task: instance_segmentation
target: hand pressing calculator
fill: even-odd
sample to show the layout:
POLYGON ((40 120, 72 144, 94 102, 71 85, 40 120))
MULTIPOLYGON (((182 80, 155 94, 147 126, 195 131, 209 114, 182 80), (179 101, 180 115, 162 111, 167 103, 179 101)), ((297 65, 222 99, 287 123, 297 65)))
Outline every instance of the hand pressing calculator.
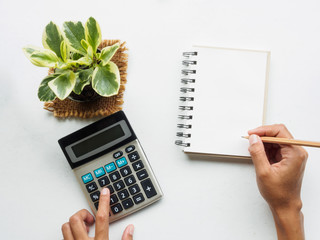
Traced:
POLYGON ((101 188, 108 187, 110 191, 110 223, 148 206, 161 198, 163 194, 140 143, 122 110, 116 113, 91 124, 67 136, 62 138, 58 141, 89 203, 92 210, 95 215, 98 208, 101 188))

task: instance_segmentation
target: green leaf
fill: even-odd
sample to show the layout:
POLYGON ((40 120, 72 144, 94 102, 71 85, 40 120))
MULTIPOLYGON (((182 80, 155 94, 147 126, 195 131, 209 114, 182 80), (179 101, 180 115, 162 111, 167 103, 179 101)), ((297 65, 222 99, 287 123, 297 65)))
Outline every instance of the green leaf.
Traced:
POLYGON ((88 46, 87 53, 90 59, 93 59, 93 51, 92 46, 88 46))
POLYGON ((53 75, 49 75, 44 78, 41 83, 38 90, 38 97, 40 101, 53 101, 56 97, 56 96, 53 91, 52 91, 48 85, 48 81, 49 82, 54 79, 58 76, 60 75, 58 74, 51 74, 53 75))
POLYGON ((83 58, 83 55, 78 53, 73 53, 72 51, 71 55, 71 59, 73 60, 77 60, 81 58, 82 56, 83 58))
POLYGON ((65 98, 69 96, 69 95, 72 91, 75 85, 76 79, 75 81, 75 76, 74 72, 70 71, 65 71, 65 72, 49 82, 48 84, 51 89, 56 95, 60 100, 64 100, 65 98))
POLYGON ((62 58, 60 47, 61 46, 61 42, 64 40, 62 35, 58 26, 51 21, 45 28, 42 38, 42 43, 44 47, 44 48, 52 50, 54 52, 55 52, 58 57, 62 58))
POLYGON ((120 45, 121 44, 117 43, 111 46, 106 47, 102 49, 100 58, 103 66, 107 64, 112 58, 118 49, 119 49, 120 45))
POLYGON ((93 58, 93 49, 91 45, 89 45, 89 44, 86 40, 82 39, 84 40, 81 40, 81 44, 86 51, 88 55, 92 60, 93 58))
POLYGON ((88 66, 91 65, 92 61, 93 60, 86 56, 84 57, 83 57, 77 60, 73 61, 73 63, 77 63, 76 64, 88 66))
POLYGON ((83 70, 79 72, 76 73, 76 82, 75 86, 73 90, 76 94, 80 95, 82 91, 85 86, 90 84, 91 76, 92 78, 93 69, 91 68, 89 69, 83 70))
POLYGON ((90 17, 87 21, 85 27, 85 38, 88 43, 92 46, 94 54, 95 53, 96 53, 98 47, 101 42, 101 32, 99 24, 96 21, 93 17, 90 17))
POLYGON ((86 53, 86 51, 81 44, 81 40, 84 39, 85 39, 85 31, 83 26, 81 22, 74 22, 68 21, 70 22, 64 22, 63 26, 63 30, 65 34, 67 42, 68 42, 70 46, 74 51, 83 55, 87 54, 86 53))
POLYGON ((89 46, 89 44, 86 40, 82 39, 81 42, 82 47, 87 51, 87 50, 89 46))
POLYGON ((23 51, 27 58, 30 58, 31 54, 35 51, 40 51, 43 49, 35 46, 33 46, 29 45, 25 47, 24 46, 23 51))
POLYGON ((92 80, 92 86, 93 88, 99 95, 107 97, 115 95, 118 93, 120 86, 120 75, 119 70, 116 64, 110 61, 107 65, 103 66, 99 65, 96 67, 93 73, 92 80))
POLYGON ((37 49, 28 48, 24 48, 23 50, 28 59, 35 65, 41 67, 56 67, 59 61, 59 59, 55 53, 51 50, 47 49, 41 49, 35 50, 37 49))
POLYGON ((66 60, 69 59, 69 52, 68 47, 65 41, 62 41, 60 47, 61 57, 63 61, 64 62, 68 61, 66 60))

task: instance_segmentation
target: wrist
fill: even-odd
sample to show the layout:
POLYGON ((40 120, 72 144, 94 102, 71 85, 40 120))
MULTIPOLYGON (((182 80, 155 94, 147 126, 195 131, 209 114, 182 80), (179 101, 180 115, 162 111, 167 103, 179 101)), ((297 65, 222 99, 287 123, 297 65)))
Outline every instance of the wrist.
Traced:
POLYGON ((278 240, 293 239, 297 240, 301 240, 304 239, 303 213, 301 211, 302 206, 302 202, 300 201, 295 202, 297 203, 290 205, 292 206, 281 207, 275 208, 270 206, 274 219, 278 237, 278 240))

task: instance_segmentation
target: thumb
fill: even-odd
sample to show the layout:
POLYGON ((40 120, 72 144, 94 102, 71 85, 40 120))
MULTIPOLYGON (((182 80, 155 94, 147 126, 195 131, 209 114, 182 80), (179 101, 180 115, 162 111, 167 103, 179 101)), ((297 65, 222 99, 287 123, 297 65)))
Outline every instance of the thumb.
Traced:
POLYGON ((249 141, 250 145, 249 149, 248 149, 252 158, 256 171, 256 173, 259 173, 264 172, 270 168, 270 164, 265 151, 264 146, 259 136, 253 134, 249 136, 249 141))
POLYGON ((122 238, 122 240, 133 240, 134 227, 131 223, 130 225, 128 225, 124 231, 122 238))

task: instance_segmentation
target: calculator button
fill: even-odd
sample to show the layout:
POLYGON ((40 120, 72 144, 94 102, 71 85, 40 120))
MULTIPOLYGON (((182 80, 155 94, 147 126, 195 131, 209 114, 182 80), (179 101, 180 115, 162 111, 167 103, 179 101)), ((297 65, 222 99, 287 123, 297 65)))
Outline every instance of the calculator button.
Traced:
POLYGON ((129 198, 129 194, 127 190, 125 189, 123 190, 119 192, 118 191, 118 196, 120 200, 123 200, 127 198, 128 196, 129 198))
POLYGON ((98 180, 100 187, 103 187, 109 184, 110 182, 107 176, 106 176, 104 177, 103 177, 99 179, 98 180))
POLYGON ((137 194, 137 195, 133 197, 133 199, 136 205, 137 204, 138 204, 144 201, 145 199, 142 193, 141 193, 137 194))
POLYGON ((129 186, 129 191, 131 195, 133 195, 141 191, 140 190, 140 189, 138 185, 136 184, 134 185, 130 187, 129 186))
POLYGON ((126 167, 125 167, 121 169, 120 170, 121 175, 124 177, 132 173, 132 172, 129 166, 128 166, 126 167))
POLYGON ((129 154, 128 153, 128 157, 131 162, 133 162, 139 159, 140 157, 137 151, 134 152, 129 154))
POLYGON ((99 201, 100 193, 98 190, 97 192, 90 194, 90 196, 93 202, 97 201, 98 199, 99 201))
POLYGON ((119 201, 117 196, 114 194, 115 195, 111 195, 110 198, 110 205, 112 205, 118 202, 119 201))
POLYGON ((96 177, 97 178, 98 178, 104 175, 105 175, 105 171, 104 171, 103 167, 101 167, 99 168, 95 170, 94 169, 94 173, 96 177))
POLYGON ((125 153, 129 153, 133 151, 134 149, 135 151, 135 146, 133 145, 128 146, 125 150, 127 152, 125 153))
POLYGON ((105 166, 107 173, 109 173, 117 169, 116 168, 116 167, 114 163, 113 162, 106 165, 105 166))
POLYGON ((150 179, 145 179, 147 180, 141 181, 141 183, 142 187, 148 199, 149 198, 150 198, 156 195, 157 195, 157 193, 150 179))
POLYGON ((141 180, 149 176, 148 175, 148 174, 146 170, 144 169, 142 170, 138 172, 137 171, 137 176, 139 180, 141 180))
POLYGON ((92 181, 93 179, 93 178, 91 173, 88 173, 86 174, 81 177, 84 184, 85 184, 92 181))
POLYGON ((117 160, 116 159, 116 163, 118 167, 119 168, 120 168, 126 165, 127 165, 127 161, 125 157, 123 157, 121 158, 117 160))
POLYGON ((112 182, 114 182, 120 179, 121 178, 119 172, 116 171, 116 172, 110 174, 109 176, 112 182))
POLYGON ((98 210, 99 202, 95 202, 97 203, 94 203, 94 205, 96 209, 97 210, 98 210))
POLYGON ((114 191, 114 190, 112 186, 110 185, 106 187, 109 189, 111 195, 114 191))
POLYGON ((119 203, 113 206, 111 206, 111 211, 112 209, 113 214, 116 214, 122 211, 124 209, 122 207, 119 203))
POLYGON ((118 191, 122 189, 125 188, 125 185, 123 181, 121 180, 117 182, 113 184, 113 185, 117 192, 118 191))
POLYGON ((114 153, 113 156, 115 159, 116 159, 122 156, 123 154, 123 152, 122 151, 118 151, 114 153))
POLYGON ((90 193, 98 189, 98 188, 95 182, 93 182, 91 183, 86 185, 87 191, 90 193))
POLYGON ((133 175, 130 176, 125 178, 124 180, 127 186, 129 186, 137 182, 136 181, 136 180, 133 175))
POLYGON ((135 171, 137 171, 143 168, 144 168, 144 166, 141 160, 138 161, 133 163, 132 165, 135 171))
POLYGON ((122 201, 122 206, 123 204, 124 209, 127 209, 133 206, 134 205, 132 200, 129 198, 129 199, 122 201))

